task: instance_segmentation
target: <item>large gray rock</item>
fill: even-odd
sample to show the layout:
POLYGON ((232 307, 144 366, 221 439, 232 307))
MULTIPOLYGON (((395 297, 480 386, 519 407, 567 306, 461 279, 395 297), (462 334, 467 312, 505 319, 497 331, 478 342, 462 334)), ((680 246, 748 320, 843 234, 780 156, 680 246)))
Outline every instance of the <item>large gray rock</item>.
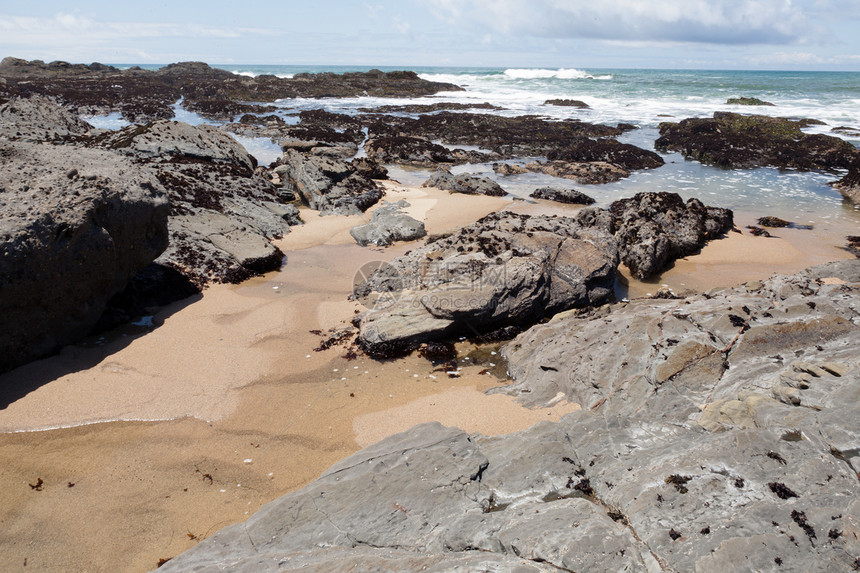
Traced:
POLYGON ((855 571, 860 557, 860 388, 859 325, 860 260, 817 267, 793 277, 780 277, 681 300, 643 300, 602 310, 589 317, 572 314, 532 328, 509 346, 510 366, 522 399, 532 405, 557 400, 557 393, 582 402, 583 410, 509 436, 483 437, 428 423, 368 447, 331 468, 319 480, 264 507, 245 523, 231 526, 167 563, 165 571, 423 570, 438 571, 699 571, 855 571), (798 401, 782 399, 781 387, 793 388, 798 401))
POLYGON ((113 153, 62 146, 18 142, 0 144, 0 312, 0 372, 47 354, 86 335, 100 317, 109 298, 123 288, 129 279, 159 255, 167 245, 168 204, 162 187, 152 173, 113 153))
POLYGON ((354 290, 358 300, 382 301, 355 319, 360 330, 358 341, 364 350, 374 355, 390 355, 408 350, 421 342, 462 334, 472 335, 503 326, 530 324, 544 316, 569 308, 595 305, 607 301, 612 294, 618 260, 615 239, 608 233, 611 222, 607 211, 586 210, 576 218, 519 215, 507 212, 492 214, 450 236, 433 241, 405 256, 398 258, 354 290))
POLYGON ((289 232, 290 226, 301 223, 297 207, 283 203, 275 186, 256 172, 254 160, 233 137, 211 126, 194 126, 165 120, 143 125, 135 125, 91 138, 89 144, 125 155, 152 170, 167 192, 170 200, 170 245, 157 262, 178 270, 199 287, 211 282, 239 282, 249 277, 281 268, 284 254, 270 242, 289 232))
POLYGON ((410 205, 404 199, 394 203, 385 203, 374 211, 369 222, 352 228, 349 232, 359 245, 364 246, 372 244, 378 246, 387 246, 396 241, 410 241, 426 236, 424 223, 404 213, 402 209, 410 205))
POLYGON ((338 159, 308 154, 289 148, 284 151, 284 164, 275 170, 281 178, 286 189, 294 192, 311 208, 317 210, 322 214, 351 215, 362 213, 381 199, 383 192, 375 182, 359 174, 354 166, 338 159))
POLYGON ((28 99, 17 98, 0 105, 0 140, 40 142, 47 141, 58 143, 66 142, 73 138, 82 136, 92 129, 90 125, 82 120, 75 114, 43 97, 34 96, 28 99))

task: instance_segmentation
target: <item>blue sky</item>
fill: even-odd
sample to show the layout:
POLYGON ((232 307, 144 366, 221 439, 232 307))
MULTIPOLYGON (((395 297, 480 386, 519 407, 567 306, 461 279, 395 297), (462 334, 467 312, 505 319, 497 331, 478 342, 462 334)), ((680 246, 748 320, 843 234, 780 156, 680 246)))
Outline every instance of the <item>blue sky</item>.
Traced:
POLYGON ((0 55, 52 61, 155 64, 197 59, 214 64, 242 64, 409 66, 568 67, 581 68, 622 67, 659 68, 830 70, 860 71, 860 0, 380 0, 358 1, 334 0, 262 2, 185 1, 180 3, 156 0, 143 3, 0 0, 0 55))

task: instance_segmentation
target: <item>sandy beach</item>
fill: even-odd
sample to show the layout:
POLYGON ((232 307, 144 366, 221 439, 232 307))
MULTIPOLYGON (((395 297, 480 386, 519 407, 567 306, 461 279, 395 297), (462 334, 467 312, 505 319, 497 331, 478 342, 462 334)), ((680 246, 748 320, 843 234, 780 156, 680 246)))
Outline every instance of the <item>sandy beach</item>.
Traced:
MULTIPOLYGON (((453 378, 418 356, 381 362, 362 356, 349 360, 342 345, 316 351, 330 333, 347 327, 362 305, 348 299, 356 271, 366 262, 391 259, 415 246, 406 243, 383 249, 358 247, 347 231, 369 217, 320 217, 316 212, 301 210, 306 224, 277 242, 288 258, 282 270, 235 286, 215 285, 192 301, 184 301, 160 310, 152 319, 154 327, 132 327, 64 349, 60 354, 2 375, 3 386, 29 390, 0 397, 0 476, 5 486, 0 494, 0 562, 4 571, 148 571, 226 525, 243 520, 263 504, 308 483, 336 461, 388 435, 430 420, 489 435, 511 433, 543 420, 555 420, 580 407, 560 399, 551 409, 528 410, 501 392, 486 395, 485 390, 505 385, 504 368, 493 347, 478 348, 468 342, 458 345, 463 370, 453 378)), ((736 214, 736 225, 744 231, 710 243, 701 253, 681 260, 655 280, 643 283, 624 276, 626 297, 644 296, 665 284, 677 292, 737 284, 852 256, 838 247, 846 233, 843 228, 778 229, 772 238, 751 237, 743 227, 754 222, 753 215, 736 214)), ((433 189, 407 188, 388 182, 386 201, 408 200, 410 215, 424 220, 429 234, 449 232, 501 208, 527 213, 570 212, 570 208, 478 196, 453 195, 433 189)))

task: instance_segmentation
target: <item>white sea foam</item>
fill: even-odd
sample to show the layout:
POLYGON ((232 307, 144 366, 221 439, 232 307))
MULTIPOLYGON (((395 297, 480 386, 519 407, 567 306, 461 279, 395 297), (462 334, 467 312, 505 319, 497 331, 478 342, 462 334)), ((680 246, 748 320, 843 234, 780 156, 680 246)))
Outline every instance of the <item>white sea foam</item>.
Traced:
POLYGON ((505 70, 504 75, 510 78, 519 79, 545 79, 549 78, 568 79, 591 79, 608 80, 612 79, 612 75, 606 75, 596 76, 584 71, 575 69, 527 69, 518 68, 514 69, 509 69, 505 70))

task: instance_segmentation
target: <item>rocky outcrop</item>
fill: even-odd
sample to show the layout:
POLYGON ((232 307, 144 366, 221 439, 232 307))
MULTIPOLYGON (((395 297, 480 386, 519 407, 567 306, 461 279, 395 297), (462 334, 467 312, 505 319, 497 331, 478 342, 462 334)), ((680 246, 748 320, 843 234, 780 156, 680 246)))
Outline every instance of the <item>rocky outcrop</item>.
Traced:
POLYGON ((462 173, 454 175, 449 171, 445 169, 438 169, 422 185, 422 187, 431 187, 458 193, 474 195, 482 195, 502 197, 508 194, 497 182, 485 177, 476 177, 467 173, 462 173))
POLYGON ((596 202, 594 199, 583 193, 574 189, 544 187, 537 189, 529 195, 533 198, 546 200, 569 204, 573 204, 590 205, 596 202))
POLYGON ((848 173, 841 179, 831 185, 840 192, 844 197, 852 202, 856 205, 860 205, 860 157, 850 165, 848 173))
POLYGON ((19 141, 14 143, 0 143, 0 304, 0 372, 47 354, 86 335, 99 319, 110 297, 119 292, 134 275, 162 253, 167 245, 168 205, 163 188, 154 174, 125 158, 109 152, 19 141))
POLYGON ((28 99, 16 98, 0 106, 0 139, 5 139, 11 141, 19 141, 64 143, 81 136, 90 131, 92 127, 70 111, 44 98, 36 96, 28 99))
POLYGON ((438 239, 395 260, 356 288, 354 295, 361 301, 370 300, 383 301, 356 317, 359 345, 371 355, 384 356, 409 351, 422 342, 448 338, 462 334, 472 336, 505 326, 528 324, 564 309, 600 304, 612 296, 617 260, 616 244, 609 231, 611 219, 606 211, 586 210, 575 219, 562 217, 528 216, 509 213, 494 213, 448 237, 438 239))
MULTIPOLYGON (((27 61, 6 57, 0 64, 0 77, 6 81, 0 88, 0 96, 12 97, 17 96, 43 95, 60 101, 80 112, 97 113, 121 112, 128 121, 147 121, 173 118, 172 104, 181 99, 184 107, 222 118, 233 117, 254 110, 243 102, 272 102, 279 99, 301 97, 308 98, 369 96, 376 97, 417 97, 435 94, 440 91, 461 91, 460 87, 450 84, 427 81, 408 71, 382 72, 378 70, 340 74, 298 74, 293 78, 280 78, 270 75, 247 77, 211 67, 201 62, 183 62, 169 65, 155 71, 144 70, 138 67, 123 70, 99 64, 75 65, 62 62, 27 61)), ((267 106, 258 106, 258 110, 263 113, 267 106)))
POLYGON ((600 161, 590 162, 577 162, 573 163, 561 161, 535 161, 524 164, 500 163, 493 164, 494 171, 502 176, 523 174, 531 172, 540 173, 560 178, 569 179, 581 184, 600 184, 618 181, 631 175, 626 169, 610 163, 600 161))
POLYGON ((590 109, 590 106, 586 103, 580 100, 566 99, 549 99, 544 102, 544 105, 558 106, 563 107, 572 107, 580 109, 590 109))
POLYGON ((410 206, 404 199, 394 203, 385 203, 373 212, 369 223, 351 228, 350 233, 359 245, 364 246, 370 245, 387 246, 396 241, 406 241, 415 240, 426 236, 424 223, 404 213, 403 209, 410 206))
POLYGON ((858 378, 860 362, 854 351, 860 341, 856 300, 860 283, 860 260, 679 300, 639 300, 580 316, 578 312, 530 329, 507 348, 515 392, 526 404, 543 405, 564 397, 581 403, 584 410, 515 434, 490 438, 432 424, 418 426, 369 447, 333 466, 311 485, 264 506, 245 523, 228 527, 163 566, 165 571, 360 569, 364 570, 631 571, 695 571, 706 573, 741 570, 854 571, 860 551, 860 515, 858 378))
POLYGON ((664 160, 657 154, 630 144, 624 144, 612 139, 606 139, 594 140, 581 137, 575 139, 562 148, 552 150, 547 155, 548 160, 555 162, 576 163, 586 163, 603 162, 618 166, 628 171, 647 169, 653 169, 664 165, 664 160))
POLYGON ((733 225, 733 213, 727 209, 705 206, 698 199, 692 198, 685 203, 677 193, 658 192, 637 193, 633 198, 616 201, 609 207, 615 219, 615 235, 618 241, 622 261, 638 279, 647 278, 665 269, 675 259, 698 252, 708 240, 712 240, 729 231, 733 225))
POLYGON ((249 277, 280 268, 284 255, 270 241, 290 231, 290 225, 301 224, 296 206, 283 203, 275 186, 255 172, 255 160, 231 136, 211 126, 192 126, 182 123, 162 120, 144 125, 133 125, 118 131, 105 133, 90 139, 87 144, 125 155, 152 171, 168 194, 170 202, 170 245, 157 262, 177 269, 199 286, 212 282, 239 282, 249 277))
POLYGON ((306 205, 324 215, 350 215, 359 214, 365 211, 381 199, 383 192, 375 182, 361 175, 353 165, 337 159, 303 153, 294 149, 286 149, 284 153, 283 164, 275 169, 287 190, 296 193, 306 205))
POLYGON ((729 98, 726 102, 727 105, 761 106, 776 106, 773 103, 758 99, 759 98, 741 96, 736 98, 729 98))
POLYGON ((451 149, 423 137, 400 135, 396 136, 379 136, 368 140, 364 147, 369 157, 381 163, 389 163, 431 167, 441 163, 446 164, 479 163, 491 161, 498 159, 498 154, 477 152, 473 150, 451 149))
POLYGON ((655 142, 656 149, 681 152, 685 157, 728 168, 748 168, 766 166, 804 170, 846 168, 860 155, 860 151, 848 142, 836 137, 819 134, 806 134, 800 129, 810 124, 805 120, 792 120, 756 115, 743 115, 717 111, 712 118, 690 118, 677 123, 661 123, 660 128, 660 138, 655 142))

